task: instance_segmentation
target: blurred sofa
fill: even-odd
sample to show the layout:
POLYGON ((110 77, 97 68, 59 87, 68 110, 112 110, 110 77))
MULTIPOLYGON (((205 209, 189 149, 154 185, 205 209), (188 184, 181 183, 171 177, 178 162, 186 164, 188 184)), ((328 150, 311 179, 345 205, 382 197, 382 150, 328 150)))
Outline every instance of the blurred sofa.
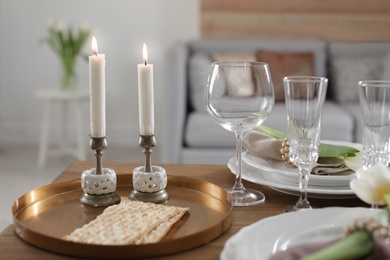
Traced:
POLYGON ((361 142, 361 125, 357 83, 359 80, 390 79, 390 67, 387 63, 390 43, 362 43, 330 42, 314 40, 271 39, 259 38, 253 39, 204 39, 177 43, 170 49, 168 57, 169 65, 166 69, 169 77, 168 83, 171 101, 169 108, 169 113, 171 125, 170 134, 173 138, 170 143, 171 163, 193 163, 226 164, 235 152, 235 138, 233 133, 226 130, 213 121, 207 112, 204 97, 204 93, 211 62, 218 60, 257 60, 269 63, 276 94, 275 104, 271 114, 264 124, 286 133, 287 123, 282 80, 282 76, 293 75, 309 75, 324 76, 329 79, 327 97, 323 111, 321 131, 321 139, 354 142, 361 142))

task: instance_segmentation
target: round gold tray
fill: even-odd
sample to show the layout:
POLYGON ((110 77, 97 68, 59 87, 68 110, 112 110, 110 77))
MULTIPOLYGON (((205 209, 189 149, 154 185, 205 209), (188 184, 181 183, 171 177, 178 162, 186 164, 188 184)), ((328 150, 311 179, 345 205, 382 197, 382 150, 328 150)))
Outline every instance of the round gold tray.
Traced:
MULTIPOLYGON (((183 251, 202 245, 216 238, 229 228, 231 224, 232 203, 229 195, 221 188, 211 183, 202 180, 180 176, 168 176, 168 185, 166 189, 170 196, 167 205, 184 206, 189 207, 190 211, 177 223, 173 227, 163 240, 157 243, 138 245, 107 245, 95 245, 65 241, 62 237, 92 220, 102 213, 105 208, 94 208, 81 206, 79 199, 83 193, 79 180, 70 181, 52 184, 33 190, 25 194, 15 201, 12 208, 15 230, 19 237, 33 245, 53 252, 73 256, 103 258, 129 258, 152 257, 166 255, 183 251)), ((122 200, 127 199, 132 190, 132 174, 118 174, 117 179, 117 193, 121 196, 122 200)))

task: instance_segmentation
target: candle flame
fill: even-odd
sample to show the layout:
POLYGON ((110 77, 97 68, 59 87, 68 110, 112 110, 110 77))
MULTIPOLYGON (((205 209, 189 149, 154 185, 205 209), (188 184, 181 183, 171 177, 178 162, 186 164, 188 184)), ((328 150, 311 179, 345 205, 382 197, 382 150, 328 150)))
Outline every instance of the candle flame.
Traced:
POLYGON ((92 41, 92 51, 96 56, 98 52, 98 47, 97 42, 95 36, 93 36, 92 41))
POLYGON ((148 60, 147 47, 145 43, 143 45, 143 59, 146 67, 148 60))

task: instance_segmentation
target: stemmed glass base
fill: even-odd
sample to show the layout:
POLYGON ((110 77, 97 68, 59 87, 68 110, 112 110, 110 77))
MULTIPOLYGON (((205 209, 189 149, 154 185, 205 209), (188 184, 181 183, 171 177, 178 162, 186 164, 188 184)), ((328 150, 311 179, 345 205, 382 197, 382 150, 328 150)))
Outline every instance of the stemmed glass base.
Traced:
POLYGON ((230 194, 232 198, 233 206, 249 206, 259 204, 265 201, 265 195, 261 192, 256 190, 250 189, 245 189, 243 186, 243 189, 236 189, 233 187, 225 190, 230 194))
POLYGON ((232 197, 233 206, 246 206, 255 205, 261 203, 265 201, 265 195, 261 192, 256 190, 250 189, 246 189, 242 183, 242 157, 241 159, 242 151, 242 140, 243 132, 235 132, 236 138, 236 180, 234 186, 231 188, 225 189, 232 197))
POLYGON ((298 211, 305 210, 311 210, 312 208, 308 200, 307 199, 305 200, 300 200, 294 205, 290 205, 284 208, 283 211, 285 213, 298 211))
POLYGON ((311 170, 311 166, 310 168, 308 164, 304 168, 301 164, 299 167, 298 165, 299 171, 299 181, 300 195, 299 199, 296 203, 295 205, 291 205, 284 208, 283 212, 288 213, 286 212, 291 212, 305 210, 311 210, 312 208, 308 199, 307 194, 307 187, 311 170))

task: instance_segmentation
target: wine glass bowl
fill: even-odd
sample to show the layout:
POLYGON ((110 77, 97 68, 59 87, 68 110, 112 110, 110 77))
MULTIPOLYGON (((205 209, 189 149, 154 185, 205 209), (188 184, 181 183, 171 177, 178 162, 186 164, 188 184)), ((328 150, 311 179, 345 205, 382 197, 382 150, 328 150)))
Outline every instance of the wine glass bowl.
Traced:
POLYGON ((234 186, 226 190, 232 195, 233 205, 238 206, 242 206, 251 205, 263 202, 266 197, 259 191, 247 189, 243 186, 241 179, 242 163, 241 159, 242 147, 242 138, 244 134, 262 124, 267 118, 273 108, 274 100, 274 91, 268 64, 260 62, 216 62, 212 64, 206 89, 206 100, 207 110, 214 120, 225 129, 235 133, 236 137, 236 180, 234 186))
POLYGON ((318 147, 320 143, 320 132, 322 109, 325 99, 328 79, 322 77, 300 76, 293 76, 283 78, 284 85, 286 106, 287 114, 287 136, 289 144, 289 158, 292 163, 298 167, 299 171, 299 180, 300 196, 298 201, 295 205, 285 208, 285 212, 302 210, 303 209, 312 209, 307 197, 307 187, 313 164, 318 160, 318 147))

